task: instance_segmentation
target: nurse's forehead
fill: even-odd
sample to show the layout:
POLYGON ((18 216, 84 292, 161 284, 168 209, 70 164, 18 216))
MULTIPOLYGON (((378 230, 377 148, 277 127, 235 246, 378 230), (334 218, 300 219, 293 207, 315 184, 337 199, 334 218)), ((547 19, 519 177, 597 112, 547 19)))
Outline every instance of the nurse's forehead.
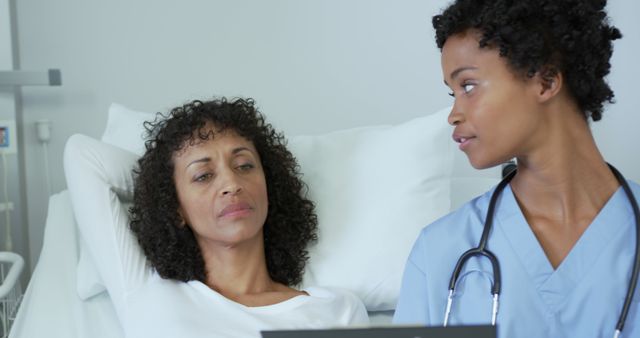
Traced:
POLYGON ((506 66, 506 59, 500 56, 496 49, 488 47, 480 48, 477 41, 472 39, 462 39, 458 38, 458 40, 452 40, 450 45, 448 40, 442 53, 442 66, 445 83, 454 80, 462 74, 466 72, 476 72, 485 69, 495 69, 495 67, 501 67, 506 66))
MULTIPOLYGON (((455 81, 456 78, 462 73, 466 71, 470 71, 477 70, 478 68, 474 66, 464 66, 454 69, 448 77, 449 80, 450 78, 450 81, 455 81)), ((444 83, 448 85, 446 78, 445 77, 444 83)))

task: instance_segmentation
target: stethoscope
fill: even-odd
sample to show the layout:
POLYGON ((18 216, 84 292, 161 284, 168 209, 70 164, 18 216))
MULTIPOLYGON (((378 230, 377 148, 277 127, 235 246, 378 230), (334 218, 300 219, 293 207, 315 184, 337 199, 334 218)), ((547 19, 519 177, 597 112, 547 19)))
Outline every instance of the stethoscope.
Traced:
MULTIPOLYGON (((501 275, 499 262, 496 256, 486 248, 488 239, 492 226, 494 214, 498 197, 516 174, 515 168, 503 178, 496 188, 491 197, 484 226, 482 235, 478 246, 463 253, 457 262, 452 274, 449 285, 449 291, 444 321, 444 326, 447 326, 451 310, 456 283, 460 273, 465 263, 472 257, 485 257, 491 262, 493 273, 493 284, 491 290, 493 300, 492 303, 492 315, 491 324, 495 326, 498 311, 499 297, 501 289, 501 275)), ((636 224, 636 245, 634 263, 631 277, 623 307, 618 320, 614 334, 614 338, 618 338, 624 326, 634 294, 640 271, 640 211, 636 200, 631 190, 622 174, 613 166, 609 165, 612 172, 622 187, 632 207, 635 216, 636 224)))

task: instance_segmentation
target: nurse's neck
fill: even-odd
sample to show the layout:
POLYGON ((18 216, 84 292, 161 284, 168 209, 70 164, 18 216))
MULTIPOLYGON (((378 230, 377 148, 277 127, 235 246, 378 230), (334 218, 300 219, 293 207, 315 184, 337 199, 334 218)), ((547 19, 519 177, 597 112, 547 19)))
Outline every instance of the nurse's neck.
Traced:
POLYGON ((557 100, 544 109, 543 125, 532 138, 539 141, 530 145, 526 153, 518 157, 518 173, 511 183, 512 190, 526 220, 541 245, 554 269, 560 265, 583 233, 618 188, 619 184, 611 172, 597 147, 587 122, 580 111, 567 100, 557 100))

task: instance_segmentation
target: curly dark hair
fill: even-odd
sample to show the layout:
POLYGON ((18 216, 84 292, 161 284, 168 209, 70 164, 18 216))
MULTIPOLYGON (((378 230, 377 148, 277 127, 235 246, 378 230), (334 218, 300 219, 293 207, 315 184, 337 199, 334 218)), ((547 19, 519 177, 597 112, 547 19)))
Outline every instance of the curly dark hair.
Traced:
POLYGON ((482 35, 479 41, 479 47, 497 48, 501 56, 506 58, 511 68, 517 73, 531 78, 538 72, 546 80, 559 73, 563 75, 570 93, 585 116, 597 121, 601 119, 604 101, 613 103, 614 94, 604 79, 610 69, 610 58, 612 54, 612 41, 622 37, 620 31, 609 24, 605 8, 607 0, 457 0, 439 15, 434 16, 432 22, 435 29, 437 46, 441 49, 449 36, 471 29, 478 30, 482 35))
POLYGON ((183 225, 183 220, 178 213, 179 204, 174 179, 174 166, 172 155, 189 144, 214 137, 214 133, 203 130, 207 121, 213 123, 217 131, 232 130, 253 143, 260 156, 266 180, 269 207, 264 227, 264 238, 266 262, 270 276, 273 280, 290 286, 299 284, 308 258, 307 245, 317 240, 317 219, 312 202, 306 198, 307 187, 299 177, 299 167, 293 155, 287 150, 284 136, 267 123, 252 99, 237 99, 230 101, 223 98, 205 102, 197 100, 171 110, 168 115, 157 113, 155 121, 144 123, 147 130, 146 152, 138 161, 139 168, 133 172, 136 176, 130 226, 151 264, 163 278, 185 281, 196 280, 204 282, 206 278, 204 260, 191 228, 183 225))

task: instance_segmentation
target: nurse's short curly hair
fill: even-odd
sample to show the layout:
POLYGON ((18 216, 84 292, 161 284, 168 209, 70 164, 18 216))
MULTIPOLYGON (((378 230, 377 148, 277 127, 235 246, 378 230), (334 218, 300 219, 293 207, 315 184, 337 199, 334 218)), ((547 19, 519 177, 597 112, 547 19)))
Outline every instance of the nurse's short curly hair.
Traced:
POLYGON ((496 48, 516 73, 532 77, 538 72, 544 80, 560 72, 564 78, 570 93, 586 118, 591 117, 595 122, 601 119, 604 101, 613 102, 614 94, 606 82, 605 77, 610 71, 610 58, 612 54, 612 41, 622 36, 619 30, 609 24, 605 8, 607 0, 457 0, 440 14, 433 17, 432 23, 435 29, 437 46, 441 49, 450 36, 469 30, 476 30, 480 32, 479 48, 496 48))
POLYGON ((299 168, 294 157, 286 148, 286 142, 282 134, 277 132, 268 124, 251 99, 237 99, 230 101, 222 98, 206 102, 194 101, 173 109, 168 115, 158 114, 154 122, 145 123, 149 138, 146 144, 146 152, 138 161, 138 167, 135 171, 135 183, 130 225, 152 267, 164 278, 182 281, 198 280, 204 282, 207 276, 202 255, 191 228, 185 225, 178 212, 179 202, 174 181, 174 164, 171 156, 189 144, 214 137, 214 133, 208 133, 203 129, 208 121, 213 123, 217 130, 231 130, 254 143, 261 160, 267 185, 268 201, 268 212, 264 227, 264 241, 267 267, 272 280, 291 286, 299 284, 308 258, 307 244, 317 240, 317 219, 312 202, 306 198, 307 187, 299 177, 299 168))

